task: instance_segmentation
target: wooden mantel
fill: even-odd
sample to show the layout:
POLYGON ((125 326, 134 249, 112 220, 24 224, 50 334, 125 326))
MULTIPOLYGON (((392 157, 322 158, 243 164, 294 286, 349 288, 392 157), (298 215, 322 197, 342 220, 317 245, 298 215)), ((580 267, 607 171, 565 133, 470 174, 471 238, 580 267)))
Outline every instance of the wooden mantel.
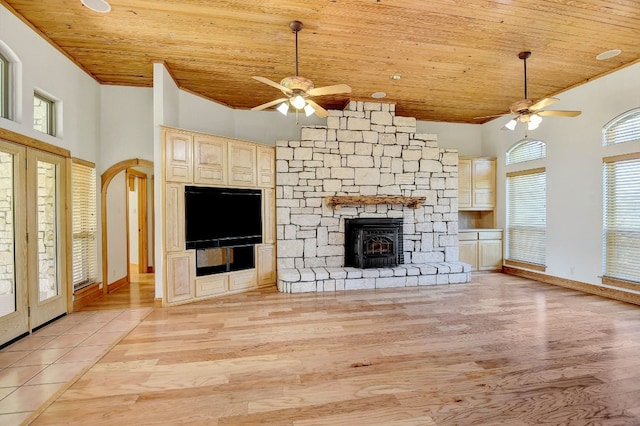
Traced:
POLYGON ((333 207, 337 209, 344 205, 361 205, 384 204, 402 204, 414 209, 420 207, 426 201, 426 197, 393 196, 331 196, 326 198, 326 203, 329 207, 333 207))

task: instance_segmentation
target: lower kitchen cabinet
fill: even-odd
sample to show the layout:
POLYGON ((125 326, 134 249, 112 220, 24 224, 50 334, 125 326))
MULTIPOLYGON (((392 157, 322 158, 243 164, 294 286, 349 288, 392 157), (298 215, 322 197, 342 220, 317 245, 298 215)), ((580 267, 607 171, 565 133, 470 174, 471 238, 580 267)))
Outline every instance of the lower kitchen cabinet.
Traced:
POLYGON ((459 230, 459 260, 471 264, 471 271, 478 271, 501 270, 503 258, 502 247, 502 230, 498 229, 477 229, 473 230, 459 230))

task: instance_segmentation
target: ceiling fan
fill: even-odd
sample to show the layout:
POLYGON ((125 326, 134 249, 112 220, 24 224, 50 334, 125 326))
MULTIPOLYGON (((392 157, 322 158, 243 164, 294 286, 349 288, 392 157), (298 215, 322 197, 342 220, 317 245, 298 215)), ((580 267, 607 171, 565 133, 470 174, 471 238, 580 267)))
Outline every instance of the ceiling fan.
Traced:
MULTIPOLYGON (((523 51, 518 54, 519 59, 523 60, 524 68, 524 99, 513 103, 510 107, 510 113, 518 115, 509 121, 502 129, 514 130, 518 122, 527 123, 528 130, 532 130, 537 128, 542 120, 543 116, 575 117, 581 114, 581 111, 551 110, 542 110, 545 108, 559 101, 559 99, 552 97, 542 99, 534 103, 532 100, 528 99, 527 84, 527 74, 526 61, 531 55, 531 51, 523 51)), ((505 114, 486 116, 476 118, 483 118, 498 117, 505 114)))
POLYGON ((296 52, 296 72, 295 76, 285 77, 279 84, 267 78, 253 75, 253 79, 276 88, 282 91, 286 97, 277 99, 255 107, 251 110, 263 110, 277 104, 280 104, 276 109, 283 114, 286 115, 291 105, 296 111, 303 110, 308 117, 314 113, 320 117, 327 117, 329 112, 309 98, 311 97, 336 94, 351 93, 351 87, 345 84, 340 84, 315 88, 312 81, 308 79, 298 75, 298 32, 302 30, 303 26, 302 22, 295 20, 290 22, 289 26, 295 34, 296 52))

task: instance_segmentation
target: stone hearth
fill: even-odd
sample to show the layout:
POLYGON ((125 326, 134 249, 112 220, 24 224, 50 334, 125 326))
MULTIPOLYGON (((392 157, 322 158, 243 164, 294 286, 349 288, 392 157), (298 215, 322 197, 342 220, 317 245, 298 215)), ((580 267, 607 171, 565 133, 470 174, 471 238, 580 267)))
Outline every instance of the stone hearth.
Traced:
POLYGON ((372 288, 469 282, 469 266, 458 261, 458 216, 457 191, 458 185, 457 150, 438 149, 436 134, 416 134, 416 118, 395 116, 395 106, 390 104, 351 102, 345 111, 330 111, 326 127, 302 127, 300 141, 278 141, 276 148, 276 193, 278 289, 288 292, 313 291, 330 291, 354 288, 372 288), (394 268, 373 268, 359 272, 344 267, 345 218, 366 218, 403 218, 403 252, 405 264, 394 268), (373 197, 419 197, 425 201, 418 205, 392 204, 370 204, 335 206, 326 200, 336 196, 373 197), (350 276, 364 281, 342 286, 338 280, 347 280, 350 276))

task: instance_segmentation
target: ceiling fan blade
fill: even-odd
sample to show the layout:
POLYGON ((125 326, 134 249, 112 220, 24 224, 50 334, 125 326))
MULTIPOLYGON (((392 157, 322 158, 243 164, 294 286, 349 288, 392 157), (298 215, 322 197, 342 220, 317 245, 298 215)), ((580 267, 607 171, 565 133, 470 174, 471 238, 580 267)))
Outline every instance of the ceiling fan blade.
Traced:
POLYGON ((286 98, 281 98, 276 100, 251 108, 251 110, 257 111, 266 109, 279 103, 288 101, 288 99, 286 98))
POLYGON ((310 99, 306 99, 307 103, 315 110, 316 115, 317 115, 322 118, 324 118, 328 116, 329 115, 328 111, 310 99))
POLYGON ((276 88, 280 90, 287 95, 292 94, 292 91, 286 87, 271 80, 264 77, 258 76, 253 76, 252 78, 258 81, 268 85, 276 88))
POLYGON ((554 116, 571 117, 575 117, 581 114, 581 111, 577 111, 555 110, 546 110, 544 111, 537 111, 536 114, 542 116, 554 116))
POLYGON ((559 99, 551 97, 547 98, 545 98, 540 100, 529 107, 529 110, 532 111, 539 110, 551 105, 559 101, 559 99))
POLYGON ((327 86, 311 89, 306 92, 310 96, 319 96, 335 94, 351 93, 352 90, 351 87, 345 84, 339 84, 335 85, 327 86))

